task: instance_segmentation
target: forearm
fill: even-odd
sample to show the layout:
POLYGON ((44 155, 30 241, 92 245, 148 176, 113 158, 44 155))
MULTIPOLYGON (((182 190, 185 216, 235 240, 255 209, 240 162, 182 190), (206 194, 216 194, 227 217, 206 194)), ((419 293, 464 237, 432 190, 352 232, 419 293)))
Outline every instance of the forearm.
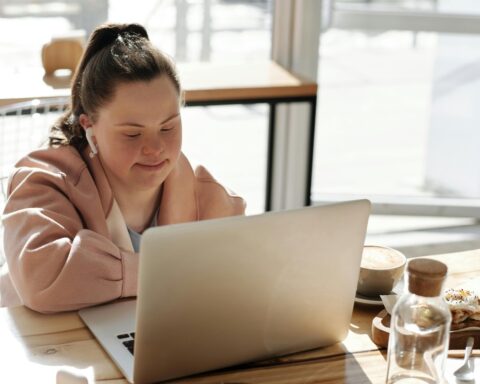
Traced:
POLYGON ((40 247, 33 241, 28 242, 23 249, 15 253, 17 247, 11 244, 5 248, 12 280, 21 298, 25 305, 39 312, 53 312, 73 310, 113 300, 118 298, 136 295, 138 264, 138 254, 121 250, 108 239, 92 231, 81 229, 71 242, 66 238, 56 239, 40 247))

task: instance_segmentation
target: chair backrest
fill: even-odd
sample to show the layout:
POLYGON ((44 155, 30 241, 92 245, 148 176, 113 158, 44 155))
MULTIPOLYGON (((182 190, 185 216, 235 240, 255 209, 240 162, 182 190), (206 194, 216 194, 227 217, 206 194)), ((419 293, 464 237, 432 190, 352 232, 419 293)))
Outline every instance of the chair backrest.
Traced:
POLYGON ((0 212, 3 211, 3 206, 6 195, 6 186, 9 175, 15 163, 23 156, 47 143, 50 128, 56 119, 58 119, 65 110, 69 101, 67 97, 41 100, 37 99, 33 100, 0 107, 0 212))
POLYGON ((42 47, 41 57, 43 66, 47 75, 52 75, 56 70, 63 69, 69 69, 73 74, 80 60, 84 50, 84 41, 77 38, 67 38, 53 40, 42 47))

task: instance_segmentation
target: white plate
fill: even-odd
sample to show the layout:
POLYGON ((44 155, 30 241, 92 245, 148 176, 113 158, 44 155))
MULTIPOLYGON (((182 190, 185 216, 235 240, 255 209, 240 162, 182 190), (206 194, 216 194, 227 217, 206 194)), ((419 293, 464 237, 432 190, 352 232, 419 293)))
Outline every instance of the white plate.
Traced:
POLYGON ((361 304, 375 306, 383 306, 383 303, 380 297, 369 297, 356 293, 354 301, 361 304))
POLYGON ((476 326, 471 326, 469 327, 463 328, 461 329, 451 330, 450 333, 458 333, 465 332, 476 331, 480 331, 480 327, 476 326))

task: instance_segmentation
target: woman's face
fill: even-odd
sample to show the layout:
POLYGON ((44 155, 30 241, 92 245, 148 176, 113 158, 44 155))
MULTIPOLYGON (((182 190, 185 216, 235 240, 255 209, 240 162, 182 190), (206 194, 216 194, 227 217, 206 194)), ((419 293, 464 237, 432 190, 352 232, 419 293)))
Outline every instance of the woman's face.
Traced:
POLYGON ((94 137, 98 150, 98 154, 113 187, 119 187, 132 192, 157 188, 161 185, 175 166, 180 154, 182 138, 182 130, 179 101, 179 96, 171 80, 166 76, 160 76, 148 82, 142 81, 120 84, 116 87, 113 99, 106 105, 99 109, 95 123, 90 121, 94 137))

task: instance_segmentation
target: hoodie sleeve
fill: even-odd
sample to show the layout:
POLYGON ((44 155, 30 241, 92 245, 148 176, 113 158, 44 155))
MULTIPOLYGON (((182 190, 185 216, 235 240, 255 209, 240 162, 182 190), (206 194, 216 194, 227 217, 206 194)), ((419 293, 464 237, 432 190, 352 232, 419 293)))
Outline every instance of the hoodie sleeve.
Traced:
POLYGON ((136 294, 138 262, 138 254, 120 249, 108 238, 94 231, 85 229, 81 217, 68 195, 68 187, 63 175, 24 168, 19 168, 11 180, 9 197, 2 217, 4 228, 4 249, 11 279, 23 303, 34 310, 44 313, 73 310, 136 294))
POLYGON ((216 180, 207 169, 202 166, 198 166, 195 170, 195 175, 197 183, 197 196, 199 213, 199 217, 201 220, 225 217, 245 214, 246 204, 243 198, 237 195, 232 191, 225 187, 216 180))

